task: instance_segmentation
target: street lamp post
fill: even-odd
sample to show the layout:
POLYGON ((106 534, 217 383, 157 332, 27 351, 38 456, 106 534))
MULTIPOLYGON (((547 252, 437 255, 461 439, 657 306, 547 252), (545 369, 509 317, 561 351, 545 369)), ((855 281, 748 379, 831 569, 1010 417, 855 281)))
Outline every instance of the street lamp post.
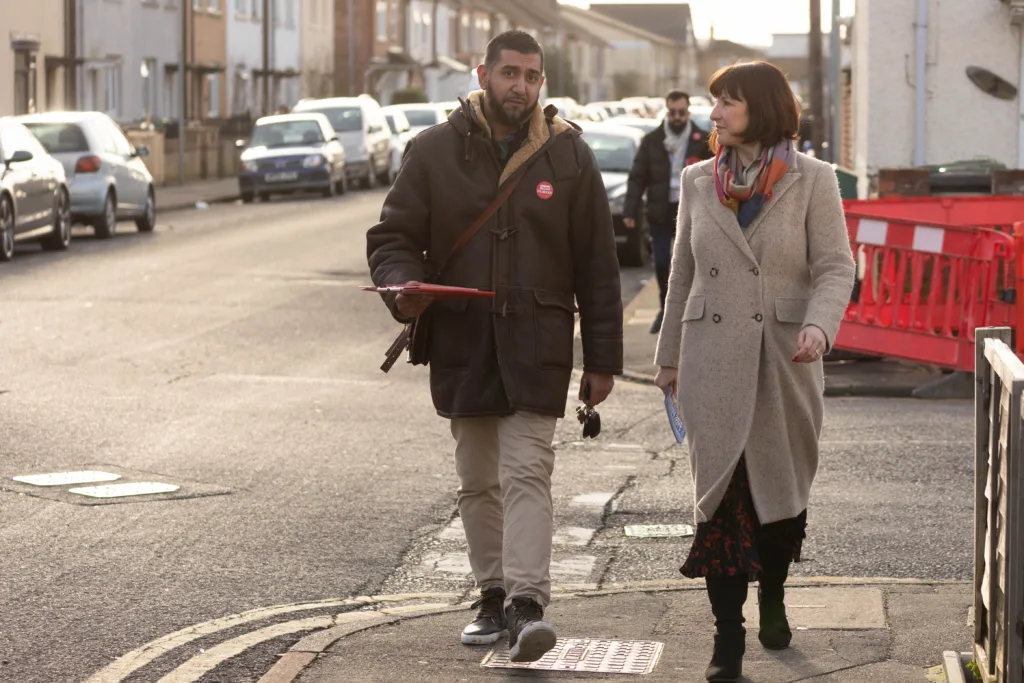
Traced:
POLYGON ((184 186, 186 177, 185 164, 186 136, 186 82, 185 73, 186 69, 188 25, 187 18, 187 4, 184 0, 181 4, 180 28, 181 32, 179 50, 178 86, 179 94, 178 150, 179 183, 184 186))

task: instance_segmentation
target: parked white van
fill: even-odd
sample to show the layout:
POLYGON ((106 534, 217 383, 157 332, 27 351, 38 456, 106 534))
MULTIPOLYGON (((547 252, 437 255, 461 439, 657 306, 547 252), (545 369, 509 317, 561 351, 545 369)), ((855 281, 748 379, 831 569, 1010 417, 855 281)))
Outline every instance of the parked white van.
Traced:
POLYGON ((329 120, 345 150, 348 180, 359 180, 362 186, 367 189, 375 187, 378 181, 390 185, 394 178, 391 162, 391 132, 381 107, 373 97, 364 94, 357 97, 346 97, 302 100, 293 107, 293 113, 317 112, 324 114, 329 120))

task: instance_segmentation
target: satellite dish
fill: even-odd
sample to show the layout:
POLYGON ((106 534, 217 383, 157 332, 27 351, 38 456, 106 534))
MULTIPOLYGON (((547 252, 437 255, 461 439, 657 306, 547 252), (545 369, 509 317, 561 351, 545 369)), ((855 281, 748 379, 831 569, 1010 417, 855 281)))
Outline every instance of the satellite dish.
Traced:
POLYGON ((1018 93, 1018 88, 1008 81, 990 71, 982 67, 971 66, 966 69, 966 76, 979 88, 990 95, 1000 99, 1008 100, 1012 100, 1016 98, 1018 93))

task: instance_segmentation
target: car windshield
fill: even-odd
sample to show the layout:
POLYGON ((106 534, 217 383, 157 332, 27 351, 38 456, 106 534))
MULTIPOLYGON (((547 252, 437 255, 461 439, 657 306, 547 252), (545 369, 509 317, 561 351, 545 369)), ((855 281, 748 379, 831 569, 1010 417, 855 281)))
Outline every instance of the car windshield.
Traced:
POLYGON ((267 123, 257 125, 254 129, 250 145, 254 147, 260 146, 271 147, 302 145, 312 145, 324 142, 324 137, 319 123, 314 120, 293 120, 267 123))
POLYGON ((398 132, 397 127, 395 122, 394 115, 390 114, 384 114, 392 134, 397 136, 398 132))
POLYGON ((43 146, 49 154, 74 153, 89 152, 89 144, 80 126, 73 123, 25 123, 26 126, 43 146))
POLYGON ((319 110, 319 113, 323 113, 329 120, 335 131, 339 133, 361 131, 363 127, 363 117, 361 108, 357 107, 336 107, 319 110))
POLYGON ((403 112, 412 127, 427 127, 432 126, 438 123, 438 111, 434 109, 425 108, 423 109, 404 109, 403 112))
POLYGON ((632 165, 636 149, 634 141, 631 137, 604 132, 584 131, 583 138, 588 144, 595 156, 600 170, 604 172, 621 172, 628 173, 632 165))

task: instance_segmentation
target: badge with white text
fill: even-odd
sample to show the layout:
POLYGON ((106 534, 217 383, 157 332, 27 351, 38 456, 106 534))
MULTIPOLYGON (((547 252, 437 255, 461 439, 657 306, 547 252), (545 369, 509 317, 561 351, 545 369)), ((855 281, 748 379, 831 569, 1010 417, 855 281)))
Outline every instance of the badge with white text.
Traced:
POLYGON ((543 180, 537 185, 536 190, 537 196, 542 199, 548 199, 552 197, 554 190, 552 184, 543 180))

